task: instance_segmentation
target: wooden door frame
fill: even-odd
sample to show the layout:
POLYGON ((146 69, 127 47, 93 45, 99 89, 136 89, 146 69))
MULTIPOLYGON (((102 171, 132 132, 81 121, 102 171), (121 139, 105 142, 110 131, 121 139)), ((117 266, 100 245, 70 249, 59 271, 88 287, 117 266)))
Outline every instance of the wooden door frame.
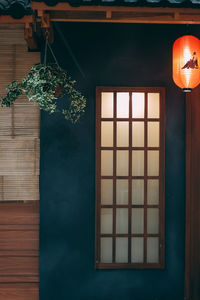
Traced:
POLYGON ((95 268, 100 269, 164 269, 165 265, 165 88, 161 87, 142 87, 102 86, 97 86, 96 89, 97 104, 96 115, 96 185, 95 218, 95 268), (140 263, 131 263, 131 247, 130 245, 131 237, 138 235, 131 232, 131 208, 133 208, 132 199, 132 188, 131 182, 134 177, 131 170, 132 170, 132 150, 142 150, 146 153, 146 157, 144 160, 144 176, 135 176, 135 180, 137 178, 143 179, 147 186, 147 179, 155 179, 159 180, 159 204, 152 207, 159 208, 159 234, 154 236, 159 237, 160 250, 159 251, 159 263, 148 263, 146 259, 147 249, 147 239, 149 235, 147 232, 147 207, 151 207, 147 202, 147 187, 144 190, 144 205, 135 205, 135 208, 140 207, 144 208, 144 221, 145 219, 144 233, 140 234, 144 239, 144 262, 140 263), (129 174, 120 178, 129 180, 129 203, 123 207, 129 209, 129 231, 126 236, 129 240, 129 256, 128 263, 116 263, 115 258, 115 238, 122 235, 114 231, 111 235, 113 239, 113 262, 109 263, 104 263, 100 262, 100 238, 106 236, 106 234, 101 234, 100 227, 101 220, 100 215, 101 208, 109 207, 113 209, 113 228, 116 227, 116 208, 120 208, 123 205, 117 205, 116 200, 116 179, 120 177, 116 173, 116 150, 124 150, 129 151, 129 174), (100 196, 101 192, 100 183, 101 179, 111 179, 114 181, 113 188, 113 204, 107 206, 101 204, 100 196), (116 140, 116 124, 121 121, 125 121, 129 123, 129 146, 125 147, 117 147, 116 140), (160 160, 159 165, 159 176, 148 176, 147 172, 147 150, 155 150, 159 151, 160 160), (117 100, 117 92, 125 92, 129 94, 129 116, 125 118, 117 118, 116 112, 117 100), (145 104, 144 117, 140 118, 134 118, 132 115, 132 92, 139 92, 144 93, 144 102, 145 104), (113 150, 113 176, 101 176, 101 150, 113 150), (152 121, 159 122, 159 128, 160 145, 157 147, 149 147, 147 144, 147 123, 152 121), (113 146, 109 147, 101 147, 101 121, 102 122, 111 121, 114 123, 113 128, 113 146), (105 118, 101 117, 101 92, 108 92, 113 93, 113 117, 109 118, 105 118), (132 122, 144 122, 144 147, 132 147, 132 122), (148 97, 148 93, 159 93, 159 102, 160 108, 159 113, 159 117, 153 118, 148 117, 148 111, 147 107, 148 97))

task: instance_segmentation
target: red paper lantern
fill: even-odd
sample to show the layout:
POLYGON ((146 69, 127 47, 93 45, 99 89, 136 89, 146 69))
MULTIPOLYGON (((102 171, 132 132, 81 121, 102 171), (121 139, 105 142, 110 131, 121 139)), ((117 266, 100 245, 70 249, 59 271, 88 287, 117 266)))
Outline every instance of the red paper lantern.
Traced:
POLYGON ((179 38, 174 42, 173 47, 173 79, 176 85, 183 89, 183 91, 188 92, 200 84, 200 40, 192 35, 187 35, 179 38))

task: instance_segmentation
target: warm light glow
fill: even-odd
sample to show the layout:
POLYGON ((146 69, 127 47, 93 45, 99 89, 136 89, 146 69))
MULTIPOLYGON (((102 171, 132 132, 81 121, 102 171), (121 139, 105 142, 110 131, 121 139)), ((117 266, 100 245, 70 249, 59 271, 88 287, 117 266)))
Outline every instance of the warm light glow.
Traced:
POLYGON ((174 42, 173 49, 173 79, 176 85, 186 91, 190 90, 196 87, 200 82, 200 40, 195 37, 190 35, 186 35, 181 37, 174 42))
POLYGON ((129 116, 129 93, 125 92, 126 93, 122 92, 118 92, 117 95, 117 118, 128 118, 129 116))
MULTIPOLYGON (((107 264, 127 264, 131 263, 140 264, 154 263, 158 264, 160 261, 160 256, 161 214, 160 204, 162 193, 160 183, 162 152, 161 154, 162 139, 160 139, 162 128, 161 116, 162 106, 162 98, 160 92, 150 89, 145 92, 122 91, 108 92, 101 92, 101 96, 98 98, 97 107, 100 101, 100 120, 97 125, 98 131, 97 139, 98 139, 98 165, 97 169, 99 174, 98 185, 98 247, 100 263, 107 264)), ((187 45, 182 52, 182 58, 179 59, 179 65, 185 65, 190 58, 190 47, 187 45)), ((191 71, 187 69, 184 72, 189 87, 191 81, 190 76, 191 71)))
POLYGON ((101 114, 102 118, 112 118, 113 116, 113 93, 109 92, 105 92, 101 94, 101 114))
MULTIPOLYGON (((184 50, 183 58, 183 62, 182 64, 183 66, 187 64, 188 60, 189 62, 191 58, 191 52, 189 48, 187 46, 184 50)), ((190 80, 192 73, 192 69, 189 68, 188 70, 187 68, 182 71, 183 73, 184 71, 186 82, 186 84, 189 88, 190 84, 190 80)))

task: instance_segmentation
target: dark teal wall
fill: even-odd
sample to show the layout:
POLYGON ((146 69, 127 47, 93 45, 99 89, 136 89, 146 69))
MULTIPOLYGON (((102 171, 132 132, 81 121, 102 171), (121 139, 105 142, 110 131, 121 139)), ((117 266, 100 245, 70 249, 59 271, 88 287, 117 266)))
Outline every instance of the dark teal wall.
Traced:
POLYGON ((184 300, 184 283, 185 187, 185 103, 184 95, 179 88, 173 84, 171 70, 171 52, 173 40, 186 33, 186 26, 174 25, 102 24, 65 23, 59 25, 85 75, 85 79, 76 67, 56 30, 53 48, 60 64, 78 81, 77 86, 88 99, 86 112, 80 124, 73 126, 64 120, 61 116, 42 113, 41 120, 41 166, 40 189, 41 202, 40 261, 40 300, 179 300, 184 300), (131 86, 166 86, 166 266, 165 270, 94 270, 94 259, 95 163, 95 89, 96 85, 131 86))

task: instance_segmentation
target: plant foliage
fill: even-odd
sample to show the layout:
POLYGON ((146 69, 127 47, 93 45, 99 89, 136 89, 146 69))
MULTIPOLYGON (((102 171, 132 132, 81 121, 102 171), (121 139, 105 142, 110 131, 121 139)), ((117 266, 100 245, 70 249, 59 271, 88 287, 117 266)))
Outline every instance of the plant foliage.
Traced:
POLYGON ((61 69, 58 65, 54 64, 50 65, 36 64, 38 65, 33 66, 27 76, 23 78, 21 82, 13 81, 11 83, 7 88, 7 93, 5 97, 1 99, 1 106, 10 107, 17 99, 21 95, 26 95, 29 101, 34 101, 39 105, 41 109, 50 113, 61 112, 65 117, 65 119, 69 120, 73 123, 77 123, 85 110, 86 100, 82 94, 74 88, 75 82, 67 73, 65 70, 61 69), (70 98, 69 99, 67 109, 59 110, 57 106, 57 99, 62 97, 66 95, 70 98), (59 89, 60 91, 59 97, 56 95, 59 89))

